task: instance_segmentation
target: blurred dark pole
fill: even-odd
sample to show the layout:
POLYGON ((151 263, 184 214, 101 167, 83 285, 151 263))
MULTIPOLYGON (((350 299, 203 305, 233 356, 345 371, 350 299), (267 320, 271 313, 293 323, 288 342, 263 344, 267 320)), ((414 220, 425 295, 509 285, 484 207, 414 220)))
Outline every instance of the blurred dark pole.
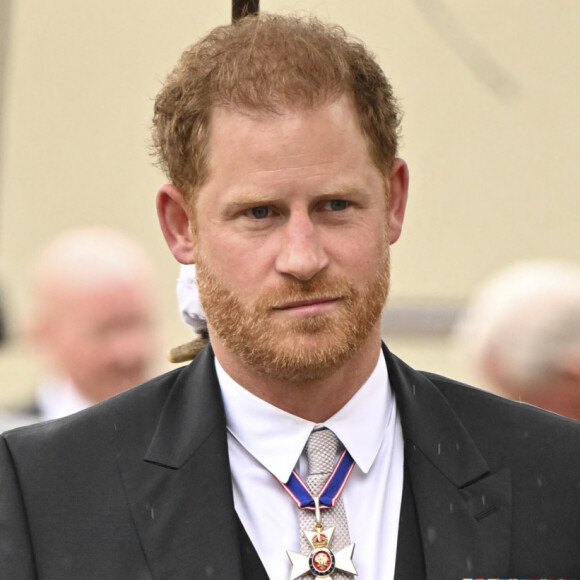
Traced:
MULTIPOLYGON (((2 150, 3 132, 4 102, 8 48, 10 36, 11 10, 11 0, 0 0, 0 172, 2 169, 2 150)), ((5 340, 7 332, 6 315, 6 307, 3 298, 2 288, 0 286, 0 344, 5 340)), ((0 191, 0 210, 2 209, 2 201, 3 197, 0 191)), ((2 212, 0 211, 0 224, 2 220, 2 212)))
POLYGON ((251 14, 257 14, 259 11, 259 0, 232 0, 232 22, 251 14))

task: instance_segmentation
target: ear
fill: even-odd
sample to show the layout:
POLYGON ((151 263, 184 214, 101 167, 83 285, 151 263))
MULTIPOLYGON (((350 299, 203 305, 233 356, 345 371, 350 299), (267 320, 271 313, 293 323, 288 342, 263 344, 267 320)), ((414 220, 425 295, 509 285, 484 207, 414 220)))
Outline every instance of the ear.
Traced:
POLYGON ((167 244, 170 250, 177 261, 183 264, 191 264, 195 263, 195 246, 191 228, 187 204, 181 192, 174 186, 170 184, 165 184, 158 191, 156 204, 158 217, 163 234, 167 244))
POLYGON ((408 195, 409 179, 409 171, 406 162, 400 158, 395 158, 390 174, 389 179, 390 189, 387 213, 388 219, 388 239, 390 244, 394 243, 399 239, 402 229, 408 195))

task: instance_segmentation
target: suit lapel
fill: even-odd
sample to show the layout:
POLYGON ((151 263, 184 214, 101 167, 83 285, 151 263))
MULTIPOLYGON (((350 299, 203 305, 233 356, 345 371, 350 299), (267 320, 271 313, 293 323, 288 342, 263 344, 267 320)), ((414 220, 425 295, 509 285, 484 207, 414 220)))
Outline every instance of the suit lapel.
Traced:
POLYGON ((240 550, 239 521, 234 510, 228 454, 224 411, 219 387, 213 364, 213 354, 210 349, 205 349, 192 364, 181 372, 171 388, 145 455, 130 453, 136 447, 120 435, 119 463, 134 521, 154 578, 190 579, 211 577, 242 580, 242 559, 240 550))
POLYGON ((424 552, 428 580, 441 580, 502 574, 508 569, 511 525, 511 482, 509 470, 492 473, 487 463, 444 396, 425 376, 411 369, 385 349, 390 378, 400 412, 405 442, 405 458, 415 499, 424 552))

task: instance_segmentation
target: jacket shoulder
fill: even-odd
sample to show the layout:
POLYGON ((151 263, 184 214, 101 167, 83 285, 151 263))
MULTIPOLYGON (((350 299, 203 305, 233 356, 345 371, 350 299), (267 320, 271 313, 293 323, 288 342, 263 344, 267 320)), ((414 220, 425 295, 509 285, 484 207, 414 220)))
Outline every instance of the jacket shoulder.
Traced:
POLYGON ((9 430, 2 435, 11 451, 18 455, 33 447, 35 457, 50 456, 53 449, 61 450, 82 445, 87 449, 101 445, 107 440, 107 433, 116 433, 126 425, 140 426, 143 434, 151 433, 161 409, 174 386, 187 371, 187 367, 180 367, 79 412, 55 420, 45 421, 9 430))
POLYGON ((446 400, 476 443, 487 457, 519 458, 523 463, 534 457, 534 463, 545 466, 560 464, 568 469, 580 471, 576 457, 580 454, 580 421, 565 417, 523 402, 514 401, 475 387, 433 373, 421 372, 423 376, 430 381, 446 400))

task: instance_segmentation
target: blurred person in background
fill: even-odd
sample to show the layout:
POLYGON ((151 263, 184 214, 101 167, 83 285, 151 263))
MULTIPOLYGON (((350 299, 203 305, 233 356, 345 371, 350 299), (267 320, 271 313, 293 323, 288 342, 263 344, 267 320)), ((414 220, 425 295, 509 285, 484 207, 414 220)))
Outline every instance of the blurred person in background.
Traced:
POLYGON ((28 339, 48 374, 36 390, 36 399, 29 413, 39 419, 52 419, 78 411, 145 381, 154 374, 153 365, 158 345, 158 308, 153 266, 143 250, 131 239, 116 231, 99 227, 69 230, 56 238, 42 251, 33 267, 33 305, 28 326, 28 339))
POLYGON ((556 261, 530 261, 515 264, 499 272, 485 283, 474 296, 457 326, 454 338, 469 367, 489 388, 511 399, 523 401, 572 418, 580 419, 580 268, 574 265, 556 261))

